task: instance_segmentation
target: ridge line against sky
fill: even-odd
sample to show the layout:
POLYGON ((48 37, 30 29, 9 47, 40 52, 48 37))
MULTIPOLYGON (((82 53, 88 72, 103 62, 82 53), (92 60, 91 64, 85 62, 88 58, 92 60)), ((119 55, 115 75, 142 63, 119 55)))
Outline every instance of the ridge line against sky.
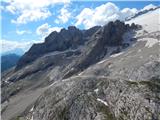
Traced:
POLYGON ((109 2, 104 0, 100 1, 90 2, 85 2, 82 0, 75 1, 65 0, 60 1, 58 0, 26 0, 28 1, 22 0, 8 0, 8 2, 1 0, 1 7, 0 5, 1 12, 1 16, 0 18, 2 23, 1 40, 2 49, 1 52, 6 53, 4 52, 14 51, 14 49, 21 49, 24 51, 28 50, 31 45, 36 42, 42 42, 47 35, 53 31, 60 31, 61 28, 66 28, 71 25, 75 25, 81 29, 87 29, 94 26, 107 24, 109 21, 113 21, 117 19, 123 21, 127 18, 133 16, 138 12, 146 9, 155 8, 160 3, 157 1, 152 1, 138 2, 134 1, 132 5, 130 2, 121 2, 121 0, 109 2))

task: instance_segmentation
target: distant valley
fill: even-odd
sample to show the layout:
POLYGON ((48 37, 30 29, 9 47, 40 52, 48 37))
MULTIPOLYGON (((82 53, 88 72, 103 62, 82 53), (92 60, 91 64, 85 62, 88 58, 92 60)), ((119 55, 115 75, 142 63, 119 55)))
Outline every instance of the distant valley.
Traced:
POLYGON ((2 55, 1 58, 1 72, 3 72, 7 70, 16 65, 18 61, 20 58, 20 56, 15 54, 5 54, 7 55, 2 55))

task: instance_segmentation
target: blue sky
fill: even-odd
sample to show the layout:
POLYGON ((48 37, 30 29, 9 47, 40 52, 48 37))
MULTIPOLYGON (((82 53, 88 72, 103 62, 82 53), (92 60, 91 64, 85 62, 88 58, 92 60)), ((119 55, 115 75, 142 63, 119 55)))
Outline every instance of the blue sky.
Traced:
POLYGON ((2 52, 13 51, 18 48, 24 51, 28 50, 33 43, 42 42, 47 35, 54 30, 58 31, 62 28, 66 28, 71 25, 76 26, 81 29, 86 29, 92 27, 96 25, 102 25, 106 24, 110 21, 114 20, 119 19, 123 21, 125 18, 130 17, 137 13, 139 11, 144 9, 148 9, 159 5, 159 3, 155 1, 145 1, 141 2, 137 1, 133 2, 125 1, 110 1, 112 2, 104 1, 97 1, 87 2, 83 1, 55 0, 1 0, 1 8, 0 6, 1 12, 1 36, 2 52))

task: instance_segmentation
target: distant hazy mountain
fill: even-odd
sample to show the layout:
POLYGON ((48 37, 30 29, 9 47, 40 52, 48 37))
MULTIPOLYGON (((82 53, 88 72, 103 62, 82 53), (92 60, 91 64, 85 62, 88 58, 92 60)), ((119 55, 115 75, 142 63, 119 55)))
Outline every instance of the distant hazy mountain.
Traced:
POLYGON ((20 56, 15 54, 10 54, 6 55, 2 55, 1 58, 1 70, 2 72, 16 65, 17 61, 19 60, 20 56))
POLYGON ((16 49, 2 53, 2 55, 4 55, 15 54, 21 56, 25 53, 24 52, 22 49, 18 48, 16 48, 16 49))

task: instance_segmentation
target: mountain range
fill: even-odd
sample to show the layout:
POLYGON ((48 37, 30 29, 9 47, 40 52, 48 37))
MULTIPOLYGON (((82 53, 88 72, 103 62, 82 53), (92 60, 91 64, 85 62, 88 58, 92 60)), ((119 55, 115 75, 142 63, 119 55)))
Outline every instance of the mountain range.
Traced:
POLYGON ((19 55, 13 54, 5 54, 7 55, 2 55, 1 58, 1 72, 3 72, 7 70, 16 65, 20 57, 19 55))
POLYGON ((156 120, 160 119, 160 48, 160 26, 158 18, 159 16, 160 8, 156 8, 156 9, 141 13, 124 22, 117 20, 109 23, 103 26, 98 26, 85 30, 81 30, 73 26, 69 26, 68 29, 63 29, 59 32, 53 31, 50 35, 46 37, 44 43, 34 44, 18 61, 15 67, 2 73, 1 92, 2 112, 2 119, 5 120, 156 120))

